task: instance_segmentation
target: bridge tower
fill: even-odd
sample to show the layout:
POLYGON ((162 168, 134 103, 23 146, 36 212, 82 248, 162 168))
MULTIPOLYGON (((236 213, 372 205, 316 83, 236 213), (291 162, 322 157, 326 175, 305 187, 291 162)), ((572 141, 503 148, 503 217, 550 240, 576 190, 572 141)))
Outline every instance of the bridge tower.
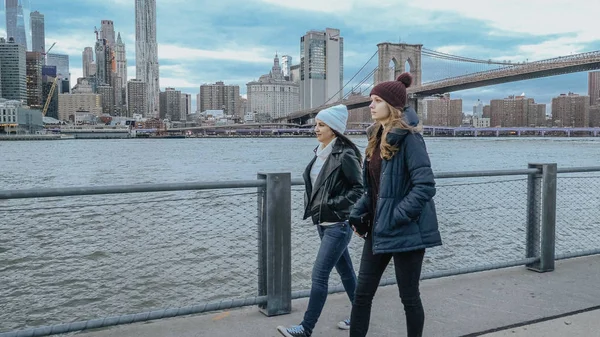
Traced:
POLYGON ((413 80, 412 86, 419 86, 422 84, 421 79, 421 54, 422 44, 393 43, 386 42, 378 44, 378 68, 375 73, 374 82, 374 86, 381 82, 393 80, 400 74, 408 70, 406 68, 406 64, 408 63, 413 80))

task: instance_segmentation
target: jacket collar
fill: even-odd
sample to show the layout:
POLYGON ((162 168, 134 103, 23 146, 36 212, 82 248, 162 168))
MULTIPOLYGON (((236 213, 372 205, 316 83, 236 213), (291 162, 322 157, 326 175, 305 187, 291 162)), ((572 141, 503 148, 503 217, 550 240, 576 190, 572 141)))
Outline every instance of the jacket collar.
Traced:
MULTIPOLYGON (((337 154, 342 153, 344 148, 343 142, 338 139, 333 146, 331 154, 335 154, 333 153, 337 154)), ((319 145, 315 147, 313 151, 315 154, 316 156, 317 150, 318 150, 320 145, 319 145)))

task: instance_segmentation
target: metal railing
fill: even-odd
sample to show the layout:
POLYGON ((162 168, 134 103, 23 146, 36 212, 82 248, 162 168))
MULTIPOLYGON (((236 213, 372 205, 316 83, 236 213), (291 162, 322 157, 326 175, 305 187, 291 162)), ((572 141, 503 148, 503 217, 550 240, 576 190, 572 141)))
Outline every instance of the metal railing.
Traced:
MULTIPOLYGON (((258 174, 258 180, 205 183, 156 184, 0 191, 0 215, 4 221, 0 229, 0 327, 0 337, 43 336, 258 304, 265 316, 290 313, 292 299, 309 296, 311 269, 319 242, 313 225, 303 219, 303 180, 291 178, 289 173, 258 174), (113 316, 116 312, 140 312, 135 314, 113 316), (45 325, 53 322, 71 322, 55 325, 45 325)), ((541 273, 554 270, 554 260, 600 253, 600 167, 557 169, 556 164, 530 164, 528 169, 437 173, 436 205, 444 245, 427 251, 422 277, 426 279, 521 265, 541 273)), ((349 246, 355 269, 359 267, 362 240, 354 237, 349 246)), ((332 273, 329 293, 342 292, 343 288, 336 273, 332 273)), ((395 283, 391 267, 382 278, 382 286, 395 283)))

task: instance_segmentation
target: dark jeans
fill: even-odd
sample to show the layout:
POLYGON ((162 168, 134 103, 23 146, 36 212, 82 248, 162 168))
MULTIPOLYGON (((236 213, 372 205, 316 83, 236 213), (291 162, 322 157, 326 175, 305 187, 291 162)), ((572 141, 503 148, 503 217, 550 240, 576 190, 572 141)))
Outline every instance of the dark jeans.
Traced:
POLYGON ((312 283, 307 311, 301 324, 310 335, 315 326, 324 306, 328 293, 328 282, 331 271, 335 267, 341 278, 345 290, 351 302, 353 302, 356 285, 356 276, 347 247, 353 235, 353 231, 347 222, 343 222, 328 226, 317 226, 321 242, 312 273, 312 283))
POLYGON ((408 337, 422 337, 424 322, 424 312, 420 296, 419 285, 421 270, 425 249, 407 252, 374 255, 372 251, 372 242, 370 238, 365 241, 363 249, 357 286, 351 314, 350 337, 363 337, 367 335, 371 313, 372 302, 382 276, 389 262, 393 258, 397 283, 401 300, 404 306, 408 337))

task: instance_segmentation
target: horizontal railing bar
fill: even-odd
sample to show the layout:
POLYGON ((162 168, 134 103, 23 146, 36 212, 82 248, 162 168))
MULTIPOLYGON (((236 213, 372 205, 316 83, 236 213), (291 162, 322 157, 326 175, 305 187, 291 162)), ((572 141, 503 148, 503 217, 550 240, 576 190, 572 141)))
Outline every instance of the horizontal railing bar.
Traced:
POLYGON ((66 196, 97 195, 108 194, 140 193, 151 192, 181 191, 192 190, 234 189, 237 188, 249 188, 265 186, 267 182, 259 180, 240 180, 236 181, 212 182, 167 183, 155 184, 120 185, 104 186, 73 187, 57 188, 37 188, 17 190, 0 190, 0 200, 5 199, 34 198, 40 198, 66 196))
POLYGON ((574 173, 593 172, 600 172, 600 166, 596 166, 594 167, 583 167, 563 168, 557 168, 557 173, 574 173))
POLYGON ((147 321, 160 319, 201 313, 235 308, 263 304, 267 303, 267 296, 258 296, 250 298, 225 300, 217 302, 207 303, 184 307, 163 309, 147 312, 117 316, 103 318, 41 327, 30 329, 7 332, 0 332, 0 337, 23 337, 46 336, 86 330, 147 321))
POLYGON ((483 177, 500 176, 526 175, 535 174, 541 172, 537 169, 520 169, 518 170, 500 170, 478 171, 450 172, 444 172, 434 173, 434 177, 438 179, 453 178, 483 177))
POLYGON ((593 249, 589 250, 585 250, 568 253, 558 254, 555 255, 555 260, 560 260, 586 256, 600 254, 600 249, 593 249))
MULTIPOLYGON (((237 181, 210 182, 169 183, 159 184, 116 185, 108 186, 69 187, 61 188, 37 188, 17 190, 0 190, 0 199, 39 198, 67 196, 114 194, 174 191, 219 189, 248 188, 265 186, 266 182, 259 180, 239 180, 237 181)), ((538 173, 538 169, 522 169, 518 170, 500 170, 478 171, 452 172, 444 172, 434 173, 435 178, 441 179, 450 178, 486 177, 497 176, 526 175, 538 173)), ((300 185, 304 185, 303 178, 292 179, 292 185, 296 186, 300 185)))

